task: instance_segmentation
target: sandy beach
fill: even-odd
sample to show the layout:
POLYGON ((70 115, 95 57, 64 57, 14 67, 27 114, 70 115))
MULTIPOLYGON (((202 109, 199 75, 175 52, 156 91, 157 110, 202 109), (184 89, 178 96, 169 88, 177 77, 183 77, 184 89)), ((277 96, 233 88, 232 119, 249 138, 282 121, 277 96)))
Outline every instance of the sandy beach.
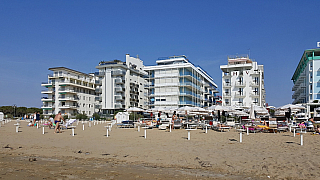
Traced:
POLYGON ((90 127, 86 123, 84 132, 80 122, 75 131, 76 136, 71 136, 71 129, 64 130, 58 134, 54 134, 54 129, 45 128, 45 134, 42 134, 42 128, 28 127, 26 122, 22 121, 18 133, 15 132, 14 121, 1 126, 0 131, 1 161, 0 179, 16 179, 24 177, 28 179, 208 179, 320 179, 319 149, 320 149, 319 135, 304 134, 304 145, 300 147, 300 136, 293 137, 293 133, 288 132, 282 133, 258 133, 247 135, 243 133, 243 142, 239 144, 239 133, 234 130, 227 132, 217 132, 210 129, 207 134, 201 129, 191 132, 191 140, 187 141, 187 131, 183 129, 168 131, 153 129, 147 129, 147 139, 145 139, 143 129, 139 132, 135 129, 117 129, 115 125, 107 138, 105 124, 100 124, 90 127))

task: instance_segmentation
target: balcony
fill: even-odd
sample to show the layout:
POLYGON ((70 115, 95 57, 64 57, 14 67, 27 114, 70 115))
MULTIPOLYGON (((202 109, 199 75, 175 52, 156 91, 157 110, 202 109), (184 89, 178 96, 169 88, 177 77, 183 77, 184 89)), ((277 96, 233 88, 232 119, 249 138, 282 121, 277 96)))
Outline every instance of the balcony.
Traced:
POLYGON ((126 73, 127 72, 116 70, 118 71, 112 71, 111 75, 125 75, 126 73))
POLYGON ((95 73, 95 75, 100 76, 105 76, 105 72, 99 72, 95 73))
POLYGON ((46 102, 52 102, 55 101, 51 98, 46 97, 42 97, 41 100, 41 101, 46 102))
POLYGON ((137 91, 130 90, 131 95, 132 94, 136 94, 139 95, 139 92, 137 91))
POLYGON ((121 87, 116 87, 115 90, 117 92, 121 92, 125 91, 125 89, 121 87))
POLYGON ((259 97, 260 96, 259 93, 250 93, 250 97, 259 97))
POLYGON ((41 93, 44 94, 52 94, 54 92, 51 90, 42 90, 41 93))
POLYGON ((256 87, 254 86, 259 86, 259 82, 250 82, 250 86, 256 87))
POLYGON ((59 94, 70 93, 76 93, 74 90, 70 89, 59 88, 59 94))
POLYGON ((123 106, 125 105, 120 103, 115 103, 115 108, 125 108, 123 106))
POLYGON ((237 92, 233 95, 236 95, 234 96, 240 98, 238 97, 242 98, 240 97, 245 97, 246 96, 242 91, 241 93, 237 92))
POLYGON ((250 76, 255 75, 259 75, 260 74, 258 70, 254 70, 250 75, 250 76))
POLYGON ((77 106, 69 105, 63 105, 59 104, 59 108, 62 109, 77 109, 77 106))
POLYGON ((223 77, 231 77, 230 73, 223 73, 223 77))
POLYGON ((100 85, 101 86, 102 85, 102 81, 100 80, 96 80, 95 83, 96 85, 100 85))
POLYGON ((78 99, 79 98, 69 97, 59 96, 58 99, 60 101, 77 101, 78 99))
POLYGON ((97 93, 102 93, 102 88, 96 88, 95 91, 97 93))
POLYGON ((231 87, 231 83, 229 82, 224 82, 223 85, 225 87, 231 87))
POLYGON ((102 97, 100 96, 96 96, 95 99, 95 101, 100 101, 101 102, 102 101, 102 97))
POLYGON ((53 83, 52 85, 52 82, 43 82, 42 81, 41 86, 50 87, 52 87, 53 83))
POLYGON ((125 83, 125 80, 118 78, 116 79, 115 80, 116 85, 117 84, 121 84, 125 83))
POLYGON ((235 86, 240 87, 245 87, 246 85, 246 83, 244 82, 235 82, 235 86))
POLYGON ((237 106, 241 106, 239 107, 243 106, 246 106, 246 103, 242 102, 236 102, 235 105, 237 106))
POLYGON ((51 109, 55 107, 51 105, 50 105, 44 105, 40 108, 43 109, 51 109))
POLYGON ((227 92, 229 93, 223 93, 223 96, 226 97, 231 97, 231 93, 227 92))
POLYGON ((101 109, 102 107, 102 105, 95 105, 95 109, 101 109))
POLYGON ((115 100, 124 100, 124 96, 123 98, 121 95, 115 95, 115 100))

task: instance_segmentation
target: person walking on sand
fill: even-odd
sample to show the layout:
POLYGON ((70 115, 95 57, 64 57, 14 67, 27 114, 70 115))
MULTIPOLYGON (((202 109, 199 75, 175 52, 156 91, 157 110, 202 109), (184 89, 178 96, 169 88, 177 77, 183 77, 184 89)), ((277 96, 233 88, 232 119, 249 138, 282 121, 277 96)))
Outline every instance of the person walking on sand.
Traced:
POLYGON ((64 120, 61 114, 61 112, 60 110, 56 116, 55 116, 54 120, 56 125, 55 130, 54 134, 55 132, 56 134, 58 127, 59 129, 59 133, 61 133, 60 129, 60 125, 59 125, 61 121, 61 119, 64 120))

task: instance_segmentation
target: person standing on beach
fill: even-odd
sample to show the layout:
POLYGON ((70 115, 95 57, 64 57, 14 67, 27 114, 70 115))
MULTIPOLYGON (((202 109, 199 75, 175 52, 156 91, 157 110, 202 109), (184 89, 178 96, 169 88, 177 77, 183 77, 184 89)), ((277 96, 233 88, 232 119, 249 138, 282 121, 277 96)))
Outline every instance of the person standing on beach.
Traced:
POLYGON ((33 125, 35 125, 36 117, 36 113, 37 115, 36 111, 33 115, 33 125))
POLYGON ((64 120, 61 114, 61 112, 60 110, 56 116, 55 116, 54 120, 56 125, 55 130, 54 134, 55 132, 56 134, 58 127, 59 129, 59 133, 61 133, 59 123, 60 125, 61 119, 64 120))
POLYGON ((40 113, 38 112, 37 111, 36 118, 37 123, 39 123, 40 119, 40 113))
POLYGON ((177 119, 176 112, 175 110, 172 117, 172 124, 171 128, 174 129, 173 126, 174 128, 174 121, 177 119))

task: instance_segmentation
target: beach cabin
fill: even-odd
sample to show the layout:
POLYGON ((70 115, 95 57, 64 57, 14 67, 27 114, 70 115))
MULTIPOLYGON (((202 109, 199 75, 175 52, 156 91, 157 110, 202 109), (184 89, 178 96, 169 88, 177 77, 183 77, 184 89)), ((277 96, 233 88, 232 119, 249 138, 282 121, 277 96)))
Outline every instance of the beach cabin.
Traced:
POLYGON ((4 113, 2 112, 0 112, 0 121, 3 121, 4 119, 4 113))
POLYGON ((123 121, 128 121, 129 120, 129 116, 128 112, 118 112, 116 115, 116 123, 121 123, 123 121))

